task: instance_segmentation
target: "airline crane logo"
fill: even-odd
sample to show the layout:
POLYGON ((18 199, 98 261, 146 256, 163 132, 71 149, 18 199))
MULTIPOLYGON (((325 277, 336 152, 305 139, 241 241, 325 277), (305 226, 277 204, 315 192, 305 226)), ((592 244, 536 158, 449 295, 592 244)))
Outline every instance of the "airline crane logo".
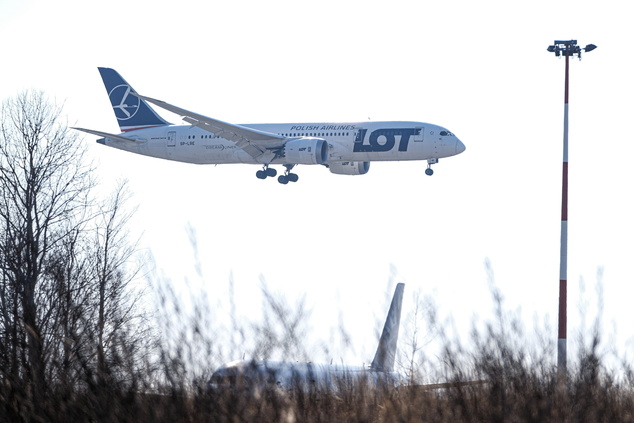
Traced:
POLYGON ((120 121, 130 120, 139 110, 140 98, 130 94, 132 88, 128 85, 123 84, 115 87, 109 92, 109 97, 117 118, 120 121))

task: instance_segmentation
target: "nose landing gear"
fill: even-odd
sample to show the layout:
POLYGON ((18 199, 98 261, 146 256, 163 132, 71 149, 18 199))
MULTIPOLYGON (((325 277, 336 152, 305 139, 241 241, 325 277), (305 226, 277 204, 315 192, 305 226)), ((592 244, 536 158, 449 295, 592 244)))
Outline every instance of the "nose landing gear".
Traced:
POLYGON ((429 176, 432 176, 434 172, 432 168, 431 170, 431 165, 434 164, 438 163, 438 159, 437 158, 433 158, 427 160, 428 165, 426 171, 425 169, 425 174, 429 176))

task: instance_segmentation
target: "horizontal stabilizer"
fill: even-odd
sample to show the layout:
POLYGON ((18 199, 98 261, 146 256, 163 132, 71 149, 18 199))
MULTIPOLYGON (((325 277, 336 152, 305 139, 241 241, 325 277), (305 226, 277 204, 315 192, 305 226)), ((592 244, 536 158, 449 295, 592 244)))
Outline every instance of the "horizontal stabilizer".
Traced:
POLYGON ((137 144, 145 143, 147 141, 143 140, 135 139, 127 137, 121 135, 113 134, 105 132, 82 128, 73 127, 70 129, 73 129, 85 132, 91 134, 118 141, 125 142, 129 142, 137 144))

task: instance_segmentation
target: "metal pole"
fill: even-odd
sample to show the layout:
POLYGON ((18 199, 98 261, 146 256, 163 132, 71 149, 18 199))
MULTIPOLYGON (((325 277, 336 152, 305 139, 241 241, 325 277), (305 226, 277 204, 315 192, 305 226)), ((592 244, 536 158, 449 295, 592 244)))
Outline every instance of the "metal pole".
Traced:
POLYGON ((592 51, 598 47, 593 44, 588 44, 584 49, 577 45, 577 40, 562 41, 555 41, 554 45, 551 45, 546 49, 558 57, 563 53, 565 57, 565 86, 564 109, 564 128, 563 151, 562 182, 561 236, 560 245, 560 273, 559 296, 558 327, 558 369, 562 372, 566 372, 567 328, 567 266, 568 222, 568 122, 569 100, 569 69, 570 57, 577 55, 581 60, 581 54, 582 50, 586 52, 592 51))
POLYGON ((564 118, 563 155, 562 178, 562 197, 561 220, 560 264, 559 304, 558 323, 558 370, 566 372, 567 346, 567 270, 568 206, 568 128, 569 74, 569 59, 571 51, 569 47, 564 49, 565 61, 565 85, 564 118))

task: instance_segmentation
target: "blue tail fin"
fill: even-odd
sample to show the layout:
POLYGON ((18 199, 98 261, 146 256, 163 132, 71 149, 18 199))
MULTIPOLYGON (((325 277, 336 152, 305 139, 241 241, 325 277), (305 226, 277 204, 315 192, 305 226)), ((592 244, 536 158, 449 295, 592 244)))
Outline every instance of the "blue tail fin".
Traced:
POLYGON ((171 124, 162 118, 143 100, 131 94, 136 92, 114 69, 98 67, 100 73, 105 86, 121 131, 123 132, 150 127, 167 125, 171 124))
POLYGON ((382 333, 380 338, 378 347, 373 361, 370 368, 376 371, 393 372, 394 366, 399 331, 404 284, 399 282, 396 287, 382 333))

